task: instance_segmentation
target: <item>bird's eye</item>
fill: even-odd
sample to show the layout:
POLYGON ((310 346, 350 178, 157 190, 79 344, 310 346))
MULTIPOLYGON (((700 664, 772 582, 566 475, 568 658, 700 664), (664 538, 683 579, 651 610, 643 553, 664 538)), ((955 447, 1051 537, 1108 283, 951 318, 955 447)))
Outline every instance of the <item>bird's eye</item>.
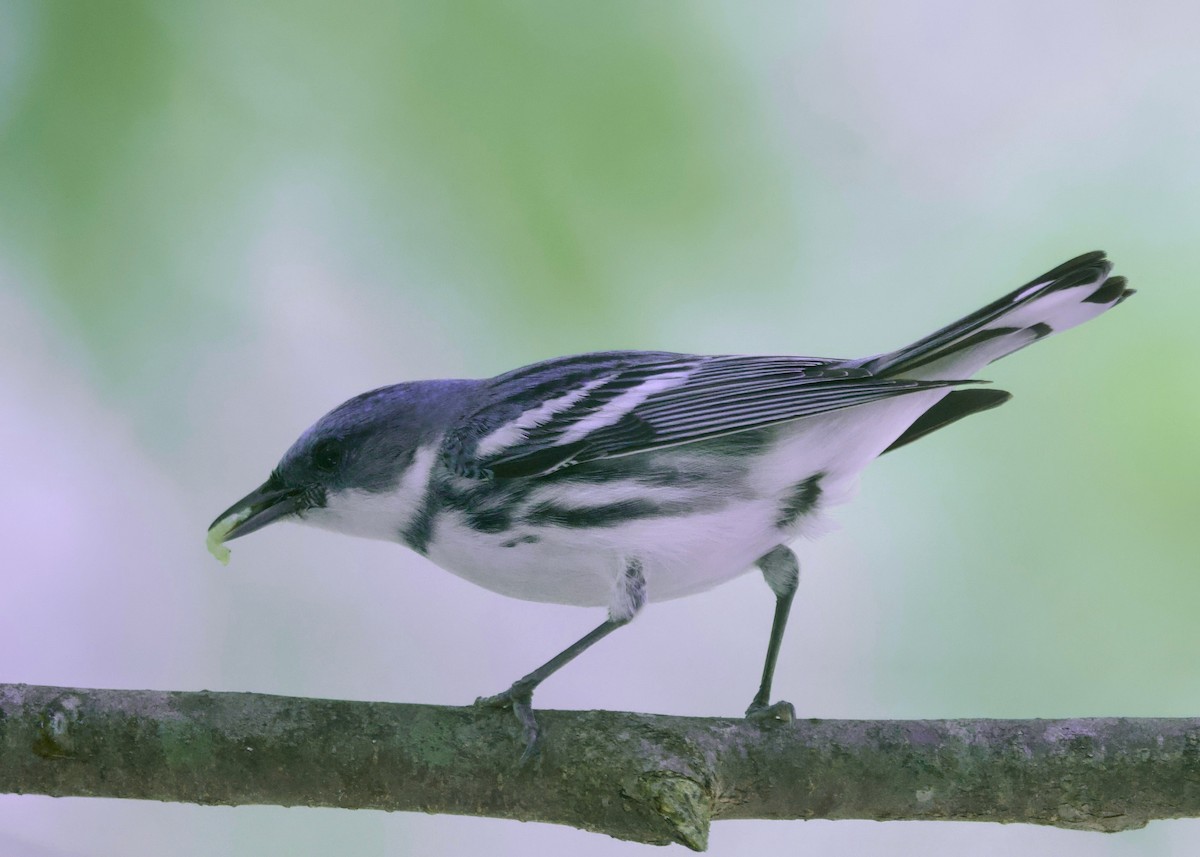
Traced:
POLYGON ((324 472, 330 472, 336 469, 342 461, 343 453, 343 447, 337 439, 327 438, 316 444, 311 454, 312 465, 318 470, 324 472))

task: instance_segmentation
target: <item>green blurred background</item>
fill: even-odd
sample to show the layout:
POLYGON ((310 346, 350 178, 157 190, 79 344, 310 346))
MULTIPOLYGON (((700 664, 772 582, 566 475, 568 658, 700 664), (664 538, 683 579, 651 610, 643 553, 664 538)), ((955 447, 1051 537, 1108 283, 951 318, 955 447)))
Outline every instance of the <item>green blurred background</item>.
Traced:
MULTIPOLYGON (((6 552, 0 613, 0 680, 71 685, 234 690, 460 704, 499 689, 594 624, 592 611, 516 602, 476 589, 396 547, 288 527, 237 544, 228 570, 203 553, 203 531, 215 513, 258 483, 296 434, 332 405, 369 387, 411 378, 492 374, 541 357, 604 348, 860 355, 895 347, 970 311, 1070 256, 1102 247, 1141 293, 1111 315, 990 368, 989 376, 1017 395, 1012 403, 878 462, 836 533, 800 547, 804 580, 776 683, 806 717, 1199 715, 1200 501, 1200 297, 1193 260, 1200 223, 1200 7, 1180 2, 600 3, 0 2, 0 441, 5 452, 0 529, 6 552)), ((632 853, 639 847, 564 828, 442 816, 0 797, 0 855, 225 855, 632 853)), ((768 590, 750 574, 715 593, 655 606, 540 691, 540 705, 732 715, 754 690, 772 607, 768 590)), ((1180 820, 1110 837, 1011 825, 727 822, 713 828, 711 853, 998 854, 1196 854, 1200 823, 1180 820)))

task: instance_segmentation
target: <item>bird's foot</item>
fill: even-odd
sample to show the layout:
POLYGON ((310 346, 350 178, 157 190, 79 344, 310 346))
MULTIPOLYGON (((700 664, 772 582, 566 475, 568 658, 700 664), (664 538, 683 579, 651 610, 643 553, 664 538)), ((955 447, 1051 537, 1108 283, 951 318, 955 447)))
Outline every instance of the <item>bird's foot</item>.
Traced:
POLYGON ((517 681, 507 690, 493 696, 477 698, 475 705, 481 707, 504 709, 511 709, 521 726, 525 743, 525 748, 520 759, 520 764, 525 765, 534 759, 540 752, 540 729, 532 710, 532 688, 517 681))
POLYGON ((745 715, 746 719, 761 723, 770 723, 774 722, 791 723, 795 721, 796 715, 794 707, 790 702, 782 701, 771 704, 755 699, 747 709, 745 715))

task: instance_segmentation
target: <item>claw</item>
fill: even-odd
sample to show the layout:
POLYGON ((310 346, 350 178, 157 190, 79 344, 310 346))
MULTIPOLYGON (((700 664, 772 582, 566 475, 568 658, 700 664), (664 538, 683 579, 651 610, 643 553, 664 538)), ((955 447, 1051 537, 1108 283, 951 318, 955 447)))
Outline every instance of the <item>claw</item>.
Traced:
POLYGON ((507 690, 493 696, 475 700, 477 706, 512 710, 522 729, 526 745, 518 763, 524 767, 540 754, 540 728, 532 711, 532 690, 516 683, 507 690))
POLYGON ((745 715, 746 719, 758 722, 774 722, 791 723, 795 721, 796 715, 794 707, 790 702, 780 701, 770 705, 761 703, 756 700, 748 708, 745 715))

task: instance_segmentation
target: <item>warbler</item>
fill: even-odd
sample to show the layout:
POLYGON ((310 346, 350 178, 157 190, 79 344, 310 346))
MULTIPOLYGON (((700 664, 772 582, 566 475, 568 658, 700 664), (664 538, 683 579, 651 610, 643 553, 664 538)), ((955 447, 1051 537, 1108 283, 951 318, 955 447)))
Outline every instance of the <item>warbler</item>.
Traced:
POLYGON ((399 542, 452 573, 498 593, 527 600, 607 608, 607 617, 595 629, 485 703, 513 709, 523 729, 526 759, 537 751, 539 728, 532 710, 532 692, 545 678, 637 614, 646 603, 700 593, 758 566, 777 601, 760 685, 746 713, 751 717, 789 719, 789 704, 770 704, 773 673, 800 570, 790 545, 799 535, 820 533, 822 516, 852 494, 861 472, 873 459, 971 414, 998 406, 1011 397, 1002 390, 966 386, 981 367, 1047 336, 1098 316, 1133 293, 1100 251, 1074 258, 976 312, 896 351, 859 359, 782 356, 709 356, 653 351, 612 351, 550 359, 482 380, 437 380, 400 383, 358 395, 321 417, 290 447, 264 483, 221 514, 210 529, 210 541, 238 538, 277 520, 294 520, 353 535, 399 542))

